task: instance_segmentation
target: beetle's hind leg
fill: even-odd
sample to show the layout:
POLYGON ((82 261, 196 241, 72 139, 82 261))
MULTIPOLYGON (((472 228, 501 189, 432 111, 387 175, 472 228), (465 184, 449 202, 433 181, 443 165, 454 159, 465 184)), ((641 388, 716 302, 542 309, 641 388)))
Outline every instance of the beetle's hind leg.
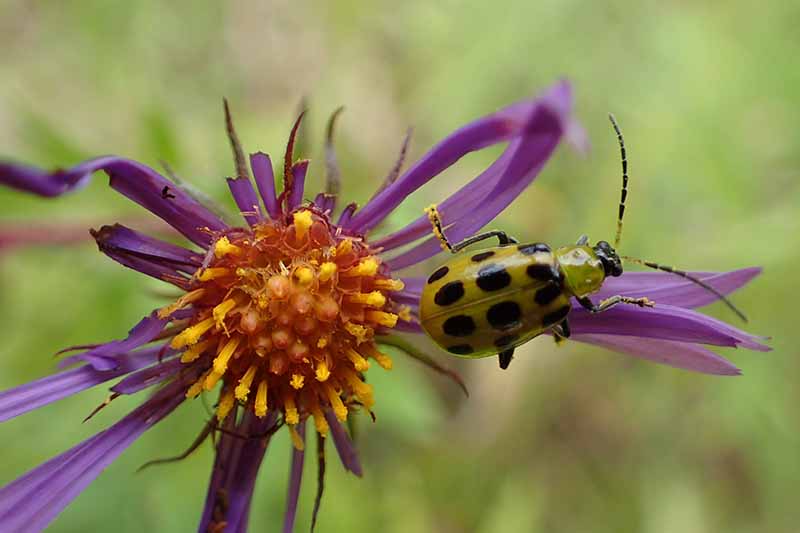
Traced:
POLYGON ((510 348, 498 354, 499 364, 500 368, 504 370, 507 369, 510 363, 513 358, 514 348, 510 348))
POLYGON ((433 204, 425 210, 432 225, 434 234, 440 241, 443 248, 455 254, 467 247, 477 242, 491 238, 497 238, 501 246, 519 243, 516 239, 507 235, 504 231, 497 230, 493 230, 470 237, 454 245, 449 240, 445 234, 441 217, 435 204, 433 204))
POLYGON ((603 300, 598 304, 594 304, 588 297, 578 298, 578 302, 585 308, 594 314, 603 312, 621 303, 636 305, 642 307, 654 307, 656 303, 645 297, 637 298, 616 295, 603 300))

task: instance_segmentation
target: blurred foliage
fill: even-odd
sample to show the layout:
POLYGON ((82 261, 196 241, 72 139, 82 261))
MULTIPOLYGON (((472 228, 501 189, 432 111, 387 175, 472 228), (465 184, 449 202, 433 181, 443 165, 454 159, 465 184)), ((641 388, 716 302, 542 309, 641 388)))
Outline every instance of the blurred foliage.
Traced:
MULTIPOLYGON (((562 76, 574 81, 578 114, 595 146, 586 159, 563 147, 537 180, 495 224, 524 239, 571 243, 583 231, 594 238, 611 237, 619 179, 618 151, 605 112, 615 111, 627 139, 633 179, 623 249, 631 254, 704 271, 763 264, 766 273, 733 298, 751 317, 749 330, 774 337, 772 354, 725 351, 745 372, 741 378, 719 378, 693 374, 570 343, 559 349, 543 338, 521 349, 509 372, 502 373, 494 360, 444 361, 460 368, 472 392, 467 400, 454 385, 398 355, 392 373, 370 372, 377 389, 377 424, 362 421, 360 440, 366 477, 357 481, 331 460, 319 531, 454 532, 779 532, 795 530, 800 483, 798 375, 800 362, 790 329, 795 329, 800 202, 800 4, 793 2, 583 2, 556 0, 499 3, 425 2, 131 2, 92 0, 77 3, 9 0, 0 3, 0 147, 3 157, 62 167, 94 154, 119 153, 159 167, 164 160, 182 177, 230 208, 222 177, 233 172, 222 123, 221 97, 230 99, 245 148, 280 154, 301 99, 308 97, 312 189, 321 182, 323 126, 331 111, 345 104, 337 138, 346 198, 364 202, 394 162, 407 126, 414 126, 412 158, 460 124, 505 104, 530 95, 562 76)), ((142 210, 111 192, 100 174, 85 191, 49 202, 0 189, 1 223, 59 225, 83 237, 73 246, 18 249, 0 256, 0 390, 54 372, 53 352, 70 344, 117 338, 161 300, 159 285, 98 255, 84 228, 118 220, 141 226, 142 210)), ((181 463, 133 473, 141 462, 182 451, 207 417, 201 402, 192 402, 137 442, 56 520, 49 531, 191 531, 200 515, 212 458, 209 445, 181 463)), ((0 483, 6 482, 111 423, 141 400, 123 397, 85 425, 80 420, 107 395, 102 386, 1 425, 0 483)), ((257 486, 251 521, 253 531, 278 531, 283 512, 290 446, 284 433, 272 443, 257 486)), ((470 156, 408 200, 389 220, 392 228, 419 215, 428 198, 442 198, 485 167, 496 150, 470 156)), ((314 461, 308 461, 297 530, 308 528, 314 488, 314 461)), ((734 322, 728 310, 713 305, 711 314, 734 322)))

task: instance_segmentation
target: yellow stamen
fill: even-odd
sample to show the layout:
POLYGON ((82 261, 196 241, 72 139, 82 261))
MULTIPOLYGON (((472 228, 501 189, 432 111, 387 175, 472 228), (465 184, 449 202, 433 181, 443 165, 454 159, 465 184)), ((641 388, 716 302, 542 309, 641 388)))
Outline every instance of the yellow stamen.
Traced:
POLYGON ((200 337, 213 327, 214 321, 212 317, 210 317, 186 329, 172 339, 170 346, 175 349, 179 349, 197 343, 200 337))
POLYGON ((212 339, 207 339, 192 346, 183 353, 181 357, 181 363, 189 363, 194 361, 198 359, 203 352, 213 344, 214 340, 212 339))
POLYGON ((246 401, 254 378, 257 371, 257 365, 251 365, 239 381, 239 383, 235 389, 235 398, 241 401, 246 401))
POLYGON ((223 322, 226 315, 229 312, 237 305, 237 301, 233 298, 228 298, 221 303, 214 307, 213 312, 213 317, 216 324, 218 328, 224 326, 223 322))
POLYGON ((357 344, 361 344, 367 340, 371 333, 371 329, 361 325, 355 324, 351 322, 346 322, 344 327, 348 332, 356 338, 357 344))
POLYGON ((377 272, 379 264, 375 258, 370 256, 370 257, 365 258, 355 267, 343 272, 342 275, 349 276, 374 276, 377 272))
POLYGON ((298 282, 302 286, 306 286, 310 285, 313 281, 314 277, 314 273, 312 269, 304 266, 305 267, 300 267, 295 270, 294 274, 298 282))
POLYGON ((366 371, 369 367, 368 361, 360 354, 351 348, 347 348, 345 353, 348 358, 353 364, 355 369, 360 372, 366 371))
POLYGON ((301 389, 303 387, 304 383, 304 376, 300 374, 293 374, 290 383, 291 386, 297 390, 301 389))
POLYGON ((386 370, 391 370, 393 366, 393 361, 388 355, 377 350, 374 345, 370 344, 365 346, 367 353, 374 359, 375 359, 379 366, 386 370))
POLYGON ((312 215, 310 211, 306 210, 301 210, 293 214, 293 221, 295 229, 295 234, 298 239, 302 239, 307 234, 309 229, 313 223, 312 215))
POLYGON ((335 250, 334 256, 341 256, 351 252, 353 246, 352 240, 348 239, 344 239, 338 244, 335 250))
POLYGON ((348 410, 342 401, 339 394, 330 383, 325 383, 323 387, 326 395, 337 419, 343 422, 347 420, 348 410))
POLYGON ((292 442, 295 449, 299 451, 304 451, 304 443, 303 439, 299 433, 293 425, 289 425, 289 430, 292 442))
POLYGON ((228 362, 241 341, 242 337, 237 335, 228 340, 224 346, 219 352, 213 363, 214 373, 224 374, 227 369, 228 362))
POLYGON ((205 294, 205 289, 201 288, 189 292, 179 298, 174 303, 160 309, 157 314, 158 318, 163 319, 168 317, 178 310, 201 298, 205 294))
POLYGON ((193 384, 189 388, 186 393, 186 399, 192 399, 196 397, 201 393, 203 389, 203 385, 207 376, 211 372, 206 372, 193 384))
POLYGON ((231 244, 227 236, 223 236, 223 237, 217 240, 214 247, 214 253, 217 258, 220 258, 226 255, 232 255, 237 256, 242 254, 243 250, 239 247, 235 245, 231 244))
POLYGON ((401 305, 396 311, 399 318, 406 322, 411 322, 413 318, 411 312, 411 308, 406 305, 401 305))
POLYGON ((326 347, 329 343, 329 338, 326 336, 321 336, 318 340, 316 346, 321 349, 326 347))
POLYGON ((386 298, 380 291, 373 291, 367 294, 363 293, 354 293, 347 295, 348 300, 354 303, 380 308, 386 304, 386 298))
POLYGON ((287 394, 284 398, 284 411, 285 409, 284 419, 287 424, 291 426, 299 423, 299 414, 292 394, 287 394))
POLYGON ((361 402, 367 407, 374 405, 374 400, 373 398, 374 390, 372 386, 362 381, 354 372, 348 370, 343 373, 345 379, 361 402))
POLYGON ((325 382, 330 376, 330 371, 325 360, 322 360, 317 364, 315 374, 316 380, 320 382, 325 382))
POLYGON ((406 285, 401 280, 388 278, 386 279, 379 279, 374 281, 374 287, 378 289, 390 291, 400 291, 404 289, 406 285))
POLYGON ((228 415, 232 409, 234 405, 235 400, 233 391, 227 388, 222 394, 217 409, 216 414, 218 422, 222 422, 228 415))
POLYGON ((208 391, 212 389, 218 382, 221 378, 223 374, 222 373, 218 373, 212 370, 206 377, 203 384, 203 388, 208 391))
POLYGON ((332 262, 325 262, 320 265, 319 270, 318 278, 320 282, 325 282, 333 277, 337 270, 337 265, 332 262))
POLYGON ((201 273, 198 275, 197 279, 201 281, 208 281, 229 275, 230 273, 230 269, 222 267, 215 267, 203 269, 201 273))
POLYGON ((324 437, 326 436, 329 430, 329 426, 321 410, 317 407, 316 409, 312 409, 312 414, 317 432, 324 437))
POLYGON ((257 417, 262 418, 266 415, 267 411, 267 392, 268 392, 266 380, 262 380, 259 384, 254 404, 254 412, 257 417))
POLYGON ((369 320, 384 326, 391 328, 395 326, 398 319, 398 315, 381 311, 376 311, 370 310, 365 313, 365 317, 369 320))

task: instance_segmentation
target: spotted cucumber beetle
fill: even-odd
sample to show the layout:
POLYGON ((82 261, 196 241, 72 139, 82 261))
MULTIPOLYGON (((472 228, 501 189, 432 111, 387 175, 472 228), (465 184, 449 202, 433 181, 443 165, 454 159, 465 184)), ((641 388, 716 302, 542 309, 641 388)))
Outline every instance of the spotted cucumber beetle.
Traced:
POLYGON ((622 185, 614 247, 605 241, 599 241, 592 247, 586 235, 581 236, 575 245, 565 246, 553 250, 544 243, 522 244, 502 231, 494 230, 473 236, 457 244, 450 244, 435 204, 427 209, 434 233, 445 249, 456 255, 474 243, 496 237, 500 245, 473 253, 455 256, 431 274, 422 292, 419 311, 421 325, 435 342, 452 354, 463 357, 474 358, 498 355, 501 369, 508 368, 516 347, 547 331, 552 333, 557 342, 570 337, 569 316, 573 298, 592 313, 600 313, 622 303, 650 308, 656 304, 646 297, 634 298, 618 295, 595 303, 588 297, 599 290, 608 276, 618 277, 623 274, 622 260, 683 277, 717 296, 744 321, 746 317, 723 295, 714 288, 684 271, 649 261, 619 255, 616 251, 620 243, 628 182, 626 151, 622 134, 613 115, 608 114, 620 146, 622 166, 622 185))

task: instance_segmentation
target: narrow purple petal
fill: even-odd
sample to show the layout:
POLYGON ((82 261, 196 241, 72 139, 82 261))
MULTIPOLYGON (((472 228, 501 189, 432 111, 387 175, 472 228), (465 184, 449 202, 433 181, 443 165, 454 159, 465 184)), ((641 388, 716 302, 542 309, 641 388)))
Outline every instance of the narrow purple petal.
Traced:
MULTIPOLYGON (((293 448, 292 459, 290 469, 290 475, 287 496, 287 503, 282 533, 292 533, 294 529, 300 489, 301 485, 303 470, 304 459, 305 455, 304 451, 293 448)), ((295 428, 305 443, 305 420, 295 428)))
MULTIPOLYGON (((637 297, 646 296, 658 304, 663 304, 689 308, 694 308, 706 305, 718 300, 714 294, 693 283, 678 276, 663 272, 627 272, 618 278, 607 278, 601 290, 595 296, 599 301, 614 295, 637 297)), ((762 268, 752 267, 729 272, 719 273, 695 272, 689 273, 713 287, 721 293, 727 295, 742 287, 762 272, 762 268)))
POLYGON ((45 196, 57 196, 71 190, 84 183, 92 173, 101 170, 105 171, 110 177, 110 186, 164 220, 194 243, 206 246, 212 240, 207 230, 220 230, 226 227, 222 221, 181 189, 146 165, 130 160, 114 156, 106 156, 87 161, 65 171, 59 170, 51 173, 34 167, 0 164, 0 183, 45 196))
MULTIPOLYGON (((137 371, 125 377, 122 381, 111 387, 111 391, 122 394, 133 394, 151 386, 162 383, 176 375, 182 369, 186 367, 179 357, 177 357, 137 371)), ((170 351, 166 356, 174 354, 174 351, 170 351)))
POLYGON ((335 209, 336 205, 337 196, 332 194, 324 193, 319 193, 315 198, 314 203, 321 211, 327 213, 329 217, 330 217, 335 209))
POLYGON ((86 365, 65 371, 4 391, 0 393, 0 422, 4 421, 85 390, 99 384, 129 373, 151 364, 156 360, 161 347, 152 347, 120 356, 117 360, 118 365, 115 369, 102 371, 96 369, 90 365, 86 365))
POLYGON ((116 424, 66 452, 47 462, 15 481, 0 489, 0 521, 5 531, 25 532, 37 532, 45 528, 69 503, 137 438, 175 409, 184 399, 182 383, 174 383, 159 392, 116 424))
POLYGON ((340 458, 342 465, 348 470, 360 478, 364 474, 356 451, 351 440, 344 427, 330 410, 326 410, 324 413, 330 427, 330 431, 334 441, 335 447, 340 458))
POLYGON ((304 185, 309 163, 309 160, 302 160, 297 162, 292 166, 291 171, 293 178, 291 185, 291 189, 288 193, 288 208, 290 211, 299 206, 303 202, 304 185))
POLYGON ((217 444, 216 456, 202 517, 197 532, 206 533, 215 522, 223 521, 227 524, 225 531, 246 531, 250 505, 257 475, 270 439, 268 433, 276 424, 276 415, 272 412, 263 419, 259 419, 249 412, 245 412, 238 424, 234 422, 236 418, 234 410, 226 421, 225 429, 244 436, 244 438, 227 433, 222 435, 217 444))
POLYGON ((732 376, 741 374, 740 370, 731 363, 704 347, 689 343, 629 336, 585 334, 573 334, 570 340, 578 341, 603 347, 618 352, 630 355, 677 368, 710 374, 732 376))
POLYGON ((569 316, 570 324, 573 332, 579 334, 606 334, 649 338, 732 347, 738 346, 759 351, 770 351, 769 347, 760 343, 759 338, 737 329, 723 322, 694 311, 669 305, 657 304, 652 308, 641 308, 630 305, 620 305, 604 312, 594 315, 582 308, 573 309, 569 316))
POLYGON ((111 226, 104 226, 92 233, 101 251, 109 251, 121 254, 126 254, 165 263, 180 271, 192 274, 199 268, 202 261, 202 255, 177 245, 160 240, 139 232, 120 224, 115 224, 111 226))
POLYGON ((122 340, 115 340, 100 345, 87 351, 75 354, 62 360, 59 366, 64 367, 80 361, 84 361, 89 363, 98 370, 108 370, 115 369, 119 364, 118 357, 152 341, 163 329, 169 319, 159 319, 154 312, 152 314, 144 318, 130 330, 128 336, 122 340))
POLYGON ((346 228, 358 207, 357 203, 351 203, 346 205, 339 217, 337 221, 336 225, 340 227, 346 228))
POLYGON ((259 152, 250 155, 250 162, 256 184, 268 214, 273 219, 278 219, 281 214, 281 210, 279 206, 275 189, 274 173, 270 157, 266 153, 259 152))
POLYGON ((254 189, 248 177, 241 177, 239 178, 228 178, 227 182, 232 195, 243 217, 251 227, 263 219, 260 205, 254 189))

